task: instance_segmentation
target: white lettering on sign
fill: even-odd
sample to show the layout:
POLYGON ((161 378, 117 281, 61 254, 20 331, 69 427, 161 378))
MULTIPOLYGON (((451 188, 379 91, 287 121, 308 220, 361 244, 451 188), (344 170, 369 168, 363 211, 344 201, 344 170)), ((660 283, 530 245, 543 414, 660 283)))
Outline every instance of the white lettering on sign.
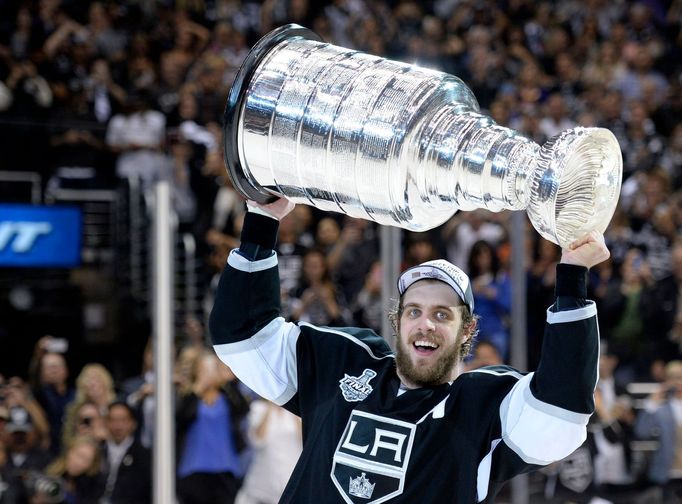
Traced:
POLYGON ((5 221, 0 223, 0 252, 4 251, 11 244, 12 251, 16 253, 24 253, 31 250, 40 236, 49 234, 52 230, 52 224, 48 222, 13 222, 5 221))

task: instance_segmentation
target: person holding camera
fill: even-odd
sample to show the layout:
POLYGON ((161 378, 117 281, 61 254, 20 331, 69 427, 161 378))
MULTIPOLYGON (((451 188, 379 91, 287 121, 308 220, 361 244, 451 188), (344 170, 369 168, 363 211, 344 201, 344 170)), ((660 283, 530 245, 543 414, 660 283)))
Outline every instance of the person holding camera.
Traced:
POLYGON ((20 377, 11 377, 3 387, 4 406, 8 409, 9 420, 5 426, 6 444, 9 458, 8 462, 16 471, 31 470, 41 470, 49 461, 51 457, 47 451, 49 427, 42 410, 31 394, 26 383, 20 377))
POLYGON ((64 445, 61 455, 50 464, 45 470, 45 476, 57 479, 61 484, 61 500, 57 498, 47 502, 89 504, 99 504, 105 488, 105 477, 103 471, 103 454, 99 440, 89 436, 78 435, 72 438, 64 445))

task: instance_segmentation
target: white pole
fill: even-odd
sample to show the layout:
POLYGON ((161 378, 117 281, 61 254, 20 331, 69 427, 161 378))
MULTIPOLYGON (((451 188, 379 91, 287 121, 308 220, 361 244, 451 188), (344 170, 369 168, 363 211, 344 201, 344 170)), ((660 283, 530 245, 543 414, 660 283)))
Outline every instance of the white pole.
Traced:
MULTIPOLYGON (((525 211, 515 211, 511 217, 511 269, 512 295, 511 360, 511 366, 522 371, 527 371, 527 341, 526 306, 527 302, 526 295, 526 223, 525 211)), ((523 474, 514 478, 511 482, 511 488, 512 504, 527 504, 529 500, 529 483, 527 474, 523 474)))
MULTIPOLYGON (((397 299, 397 281, 400 270, 400 264, 402 260, 401 235, 401 229, 391 226, 380 226, 380 254, 382 266, 382 283, 381 296, 382 306, 386 311, 391 305, 393 299, 397 299)), ((381 335, 389 344, 393 349, 395 340, 392 338, 393 330, 386 316, 382 319, 381 335)))
POLYGON ((171 208, 170 185, 166 180, 156 184, 155 189, 153 248, 153 316, 155 391, 155 415, 153 457, 153 492, 154 504, 173 504, 175 500, 175 419, 172 373, 174 363, 173 354, 174 323, 173 318, 173 258, 174 244, 171 217, 172 212, 171 208))

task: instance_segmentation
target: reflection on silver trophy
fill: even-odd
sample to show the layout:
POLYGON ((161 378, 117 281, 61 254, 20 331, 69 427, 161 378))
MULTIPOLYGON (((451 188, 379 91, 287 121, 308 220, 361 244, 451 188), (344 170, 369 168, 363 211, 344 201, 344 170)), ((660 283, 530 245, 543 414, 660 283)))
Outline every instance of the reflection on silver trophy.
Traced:
POLYGON ((262 202, 281 196, 295 202, 420 232, 441 225, 458 210, 487 209, 493 211, 525 209, 533 225, 543 237, 564 246, 588 230, 604 231, 613 215, 620 191, 623 158, 613 133, 602 128, 577 128, 566 131, 540 146, 514 130, 497 125, 492 119, 480 113, 478 103, 468 87, 454 76, 324 43, 313 31, 289 24, 268 34, 251 50, 232 87, 225 112, 225 158, 233 185, 247 198, 262 202))

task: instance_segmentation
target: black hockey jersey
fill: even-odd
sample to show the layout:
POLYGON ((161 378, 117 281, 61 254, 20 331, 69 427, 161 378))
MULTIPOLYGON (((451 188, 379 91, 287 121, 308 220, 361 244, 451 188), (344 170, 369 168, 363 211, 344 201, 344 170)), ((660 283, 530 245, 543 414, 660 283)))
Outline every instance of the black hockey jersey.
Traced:
POLYGON ((295 504, 461 503, 492 502, 500 485, 515 475, 564 458, 583 443, 586 437, 586 425, 593 410, 593 392, 597 381, 598 335, 595 304, 587 300, 568 311, 547 310, 547 327, 540 365, 535 373, 524 374, 506 366, 490 367, 462 374, 450 384, 402 391, 391 349, 383 339, 368 329, 315 327, 306 323, 293 324, 279 317, 279 281, 276 254, 253 262, 235 250, 230 255, 220 281, 210 324, 215 352, 250 389, 302 417, 303 452, 280 502, 295 504))

